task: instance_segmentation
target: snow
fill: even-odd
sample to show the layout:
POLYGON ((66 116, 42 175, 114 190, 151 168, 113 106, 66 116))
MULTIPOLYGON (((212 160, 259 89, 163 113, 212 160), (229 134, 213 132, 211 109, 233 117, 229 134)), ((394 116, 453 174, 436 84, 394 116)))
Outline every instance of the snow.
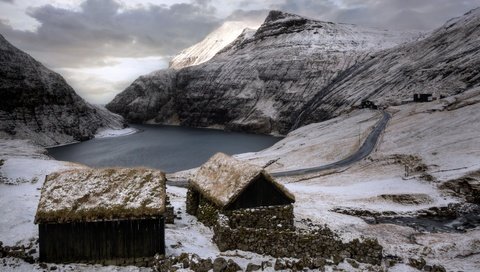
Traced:
POLYGON ((285 139, 281 140, 271 147, 259 152, 246 153, 237 155, 234 157, 259 165, 266 165, 270 162, 275 162, 266 167, 267 171, 275 172, 323 165, 338 161, 354 153, 365 139, 378 120, 380 120, 382 115, 378 111, 362 110, 348 115, 343 115, 337 118, 320 123, 311 124, 298 129, 288 134, 285 139))
POLYGON ((35 219, 36 223, 56 222, 85 221, 104 219, 116 219, 143 216, 154 216, 163 214, 165 210, 165 174, 158 170, 142 168, 119 168, 89 169, 85 168, 53 173, 49 175, 44 183, 35 219))
POLYGON ((38 237, 38 232, 37 227, 33 224, 34 216, 37 207, 40 194, 40 190, 46 175, 52 172, 73 168, 83 167, 73 163, 57 161, 49 159, 45 154, 46 150, 25 140, 0 140, 0 159, 4 161, 0 168, 0 176, 7 180, 0 184, 0 205, 3 213, 0 219, 0 240, 6 245, 26 244, 30 239, 38 237))
POLYGON ((104 138, 117 137, 130 135, 138 132, 138 130, 134 128, 128 127, 129 128, 119 129, 105 129, 101 130, 96 133, 95 138, 104 138))
MULTIPOLYGON (((480 229, 476 228, 462 233, 436 233, 420 232, 409 227, 389 224, 369 225, 358 217, 332 212, 334 208, 359 209, 375 212, 393 211, 399 213, 409 213, 432 207, 439 207, 462 201, 439 189, 438 185, 446 181, 480 169, 480 140, 478 136, 480 129, 480 90, 475 88, 456 96, 428 103, 415 103, 388 108, 392 117, 374 152, 367 158, 351 166, 310 175, 278 179, 296 198, 294 209, 296 220, 310 218, 314 223, 325 224, 336 231, 346 241, 362 236, 377 238, 384 249, 385 254, 392 254, 403 258, 406 263, 410 257, 422 257, 430 264, 441 264, 449 271, 476 271, 480 265, 480 229), (391 158, 401 155, 413 155, 427 166, 426 172, 436 178, 433 182, 422 179, 420 173, 411 173, 406 177, 404 165, 391 158), (403 194, 428 196, 428 201, 417 204, 398 203, 379 196, 386 194, 393 195, 403 194)), ((368 110, 358 110, 322 123, 312 124, 293 131, 284 139, 270 148, 256 153, 240 154, 234 157, 262 166, 273 160, 278 160, 266 169, 276 171, 326 164, 346 157, 354 151, 381 117, 380 113, 368 110)), ((0 219, 0 240, 7 245, 23 244, 38 236, 33 219, 41 187, 45 174, 67 168, 82 166, 50 160, 38 146, 31 145, 24 141, 1 141, 0 156, 6 161, 0 169, 2 175, 11 179, 24 178, 28 181, 13 185, 0 184, 0 204, 4 209, 4 215, 0 219), (38 177, 37 183, 29 182, 38 177)), ((212 239, 214 233, 185 212, 186 189, 168 186, 167 191, 171 202, 181 219, 177 219, 174 225, 166 224, 166 254, 195 253, 203 258, 220 256, 235 259, 244 269, 249 262, 259 263, 263 260, 274 261, 270 257, 239 251, 219 252, 212 239)), ((73 264, 75 270, 102 269, 106 271, 139 271, 132 267, 104 267, 73 264)), ((16 269, 23 271, 39 269, 37 265, 29 265, 14 259, 8 259, 8 263, 18 263, 16 269)), ((411 267, 405 264, 397 264, 388 271, 412 271, 411 267)), ((177 179, 185 179, 197 170, 180 172, 177 179)), ((340 264, 344 269, 351 269, 347 264, 340 264)), ((59 269, 67 269, 65 264, 59 269)))
POLYGON ((186 67, 203 63, 211 59, 221 50, 232 42, 247 28, 251 28, 255 29, 259 27, 259 22, 243 21, 226 21, 217 29, 211 33, 200 42, 182 51, 171 60, 169 68, 180 69, 186 67))
POLYGON ((203 165, 198 170, 191 180, 191 184, 206 197, 220 207, 225 207, 235 200, 239 193, 243 191, 254 179, 260 175, 264 175, 265 178, 269 180, 279 189, 291 199, 294 200, 294 196, 281 185, 274 181, 271 176, 265 173, 262 168, 256 165, 250 164, 222 153, 218 153, 213 156, 203 165))

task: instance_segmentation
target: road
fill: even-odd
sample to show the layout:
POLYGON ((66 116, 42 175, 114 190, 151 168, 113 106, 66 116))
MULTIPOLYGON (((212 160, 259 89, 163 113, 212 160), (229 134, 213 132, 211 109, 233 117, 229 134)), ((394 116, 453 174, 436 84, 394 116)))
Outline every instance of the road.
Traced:
MULTIPOLYGON (((363 159, 369 155, 373 151, 380 136, 386 127, 387 124, 391 117, 389 113, 383 110, 383 116, 381 120, 379 120, 362 145, 357 151, 348 157, 339 161, 330 164, 319 166, 305 168, 286 171, 276 172, 269 173, 274 177, 284 177, 301 175, 315 173, 320 171, 329 170, 342 167, 348 166, 363 159)), ((181 181, 167 181, 168 185, 180 187, 187 187, 188 182, 183 180, 181 181)))
POLYGON ((362 145, 357 151, 348 157, 339 161, 330 164, 319 166, 280 172, 271 172, 270 174, 275 177, 283 177, 300 175, 309 174, 325 170, 329 170, 342 167, 348 166, 363 159, 369 155, 373 151, 375 147, 379 137, 384 130, 387 124, 391 117, 389 113, 383 111, 383 116, 381 120, 379 120, 362 145))

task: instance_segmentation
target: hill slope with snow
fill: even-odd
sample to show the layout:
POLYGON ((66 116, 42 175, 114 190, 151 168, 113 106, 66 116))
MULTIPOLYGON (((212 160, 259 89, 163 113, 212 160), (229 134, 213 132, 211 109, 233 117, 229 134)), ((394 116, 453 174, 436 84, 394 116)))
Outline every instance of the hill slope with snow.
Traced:
POLYGON ((328 112, 338 114, 343 111, 348 111, 351 106, 359 103, 364 99, 368 99, 382 105, 398 104, 401 100, 412 99, 413 93, 431 93, 437 96, 450 96, 480 85, 480 8, 477 8, 460 17, 450 20, 423 40, 406 44, 380 52, 363 62, 340 74, 334 82, 308 102, 300 112, 295 127, 318 120, 315 116, 328 112))
POLYGON ((16 48, 0 35, 0 138, 30 139, 39 144, 45 146, 61 144, 93 138, 98 129, 113 128, 120 128, 124 126, 122 117, 112 113, 103 108, 91 105, 78 96, 60 75, 48 69, 30 56, 16 48))
POLYGON ((180 53, 173 57, 169 64, 169 68, 176 69, 180 69, 185 67, 197 65, 205 62, 214 57, 217 53, 236 39, 245 30, 252 30, 257 29, 259 25, 255 23, 246 21, 227 21, 211 33, 200 42, 180 52, 180 53))
MULTIPOLYGON (((293 117, 306 103, 330 84, 340 73, 361 62, 367 60, 370 54, 412 40, 415 35, 411 33, 401 33, 375 29, 370 29, 351 25, 317 21, 273 10, 255 33, 244 33, 209 61, 202 64, 181 69, 174 72, 170 70, 159 71, 140 78, 108 104, 107 108, 131 120, 146 122, 176 124, 198 127, 220 126, 227 129, 266 133, 287 133, 292 126, 293 117)), ((322 118, 330 118, 326 113, 322 118)))

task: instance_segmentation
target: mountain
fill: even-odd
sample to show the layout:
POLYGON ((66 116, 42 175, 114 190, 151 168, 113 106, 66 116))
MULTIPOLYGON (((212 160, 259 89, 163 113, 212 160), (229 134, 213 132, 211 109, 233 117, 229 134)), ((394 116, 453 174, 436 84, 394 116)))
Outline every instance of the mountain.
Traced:
MULTIPOLYGON (((106 107, 112 111, 120 114, 129 120, 139 122, 177 124, 196 127, 221 127, 232 130, 239 130, 260 133, 286 133, 292 128, 300 111, 305 111, 304 106, 320 94, 333 83, 337 81, 339 76, 371 58, 372 54, 415 39, 418 35, 411 33, 402 33, 361 27, 353 25, 317 21, 278 11, 271 11, 256 33, 244 33, 218 53, 210 60, 202 64, 181 69, 177 71, 171 70, 158 71, 139 78, 124 91, 115 97, 106 107)), ((334 113, 326 112, 315 118, 326 119, 333 117, 334 113)), ((342 101, 334 101, 333 105, 340 105, 342 101)))
POLYGON ((246 30, 254 31, 252 29, 257 29, 259 25, 253 22, 245 21, 227 21, 215 30, 200 42, 182 51, 178 54, 170 61, 169 68, 178 69, 203 63, 211 59, 222 49, 232 42, 241 34, 246 30))
POLYGON ((403 100, 412 99, 413 93, 431 93, 438 97, 442 96, 446 97, 460 93, 480 85, 480 8, 477 8, 460 17, 450 20, 423 40, 398 46, 375 54, 365 61, 339 74, 333 82, 319 93, 305 105, 299 114, 294 127, 319 120, 315 117, 326 113, 336 115, 347 110, 353 105, 359 104, 363 99, 369 99, 380 105, 394 105, 403 100))
POLYGON ((0 138, 7 138, 31 139, 38 144, 48 146, 84 140, 92 138, 98 128, 120 128, 124 126, 123 118, 103 108, 92 106, 79 97, 60 75, 48 69, 30 56, 10 44, 4 37, 0 34, 0 138))

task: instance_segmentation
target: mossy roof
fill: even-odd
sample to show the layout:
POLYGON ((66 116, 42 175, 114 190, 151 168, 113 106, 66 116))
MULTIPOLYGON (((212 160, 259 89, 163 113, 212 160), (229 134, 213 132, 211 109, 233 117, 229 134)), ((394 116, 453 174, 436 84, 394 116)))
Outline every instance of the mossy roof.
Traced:
POLYGON ((295 198, 293 194, 286 189, 283 185, 275 181, 273 177, 265 171, 262 167, 244 162, 222 153, 218 153, 213 156, 204 164, 203 164, 191 179, 189 185, 220 208, 223 208, 234 202, 251 183, 261 176, 266 180, 275 186, 288 198, 294 202, 295 198))
POLYGON ((166 195, 165 184, 165 174, 157 170, 142 168, 107 168, 103 169, 79 169, 53 173, 47 176, 41 192, 41 195, 34 223, 88 222, 89 221, 143 218, 159 216, 163 214, 165 210, 166 195))

